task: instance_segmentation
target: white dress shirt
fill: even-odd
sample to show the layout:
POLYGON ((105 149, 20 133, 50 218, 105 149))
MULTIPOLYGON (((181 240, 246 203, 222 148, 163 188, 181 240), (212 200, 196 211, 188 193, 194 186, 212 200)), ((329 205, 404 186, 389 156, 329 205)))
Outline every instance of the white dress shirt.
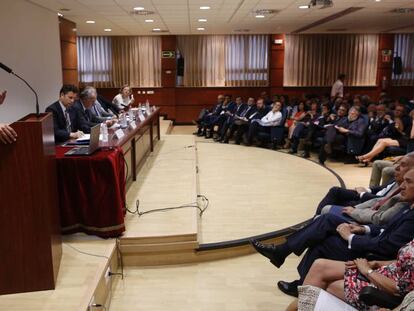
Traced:
POLYGON ((280 123, 282 119, 282 113, 279 111, 275 111, 277 112, 270 111, 260 120, 259 124, 263 126, 273 126, 280 125, 280 123))

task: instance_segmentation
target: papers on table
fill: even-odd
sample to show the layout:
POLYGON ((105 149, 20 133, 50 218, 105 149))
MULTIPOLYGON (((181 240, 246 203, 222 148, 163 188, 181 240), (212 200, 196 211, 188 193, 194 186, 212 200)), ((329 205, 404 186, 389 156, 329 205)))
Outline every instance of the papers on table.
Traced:
POLYGON ((90 140, 90 134, 84 134, 84 135, 76 140, 76 142, 85 142, 90 140))

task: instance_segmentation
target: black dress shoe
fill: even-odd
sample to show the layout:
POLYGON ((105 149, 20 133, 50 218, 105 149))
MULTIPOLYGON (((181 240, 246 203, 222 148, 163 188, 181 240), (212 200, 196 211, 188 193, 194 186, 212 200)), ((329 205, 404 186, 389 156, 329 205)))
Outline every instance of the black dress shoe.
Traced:
POLYGON ((290 282, 283 281, 279 281, 277 284, 278 288, 284 293, 291 296, 296 297, 298 297, 298 291, 299 281, 297 280, 290 282))
POLYGON ((250 240, 250 244, 254 247, 257 252, 269 259, 272 264, 279 268, 284 264, 285 258, 276 245, 272 244, 265 245, 261 243, 256 240, 250 240))

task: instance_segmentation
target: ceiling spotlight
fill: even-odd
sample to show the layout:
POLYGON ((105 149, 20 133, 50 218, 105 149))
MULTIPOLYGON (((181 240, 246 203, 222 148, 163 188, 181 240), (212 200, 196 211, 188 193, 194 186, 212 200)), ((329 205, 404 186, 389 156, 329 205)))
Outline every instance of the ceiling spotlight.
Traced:
POLYGON ((142 11, 146 9, 143 7, 134 7, 133 9, 136 11, 142 11))
POLYGON ((381 2, 381 0, 375 0, 375 2, 381 2))
POLYGON ((196 29, 199 31, 204 31, 206 29, 202 27, 200 27, 196 29))
POLYGON ((111 32, 113 30, 109 28, 107 28, 103 30, 106 32, 111 32))
POLYGON ((197 20, 199 21, 197 22, 207 22, 207 19, 201 18, 197 20))
POLYGON ((208 6, 200 6, 200 9, 203 10, 208 10, 211 8, 208 6))
POLYGON ((254 17, 259 18, 265 18, 265 16, 263 15, 257 15, 254 17))
POLYGON ((62 13, 58 12, 57 14, 59 17, 63 17, 64 15, 62 13))
POLYGON ((159 28, 154 28, 153 31, 161 31, 161 29, 159 28))
POLYGON ((87 20, 86 23, 89 24, 95 24, 95 21, 91 20, 87 20))
POLYGON ((308 5, 302 5, 297 8, 301 9, 308 9, 311 7, 308 5))
POLYGON ((145 22, 148 23, 152 23, 155 21, 152 19, 146 19, 145 22))

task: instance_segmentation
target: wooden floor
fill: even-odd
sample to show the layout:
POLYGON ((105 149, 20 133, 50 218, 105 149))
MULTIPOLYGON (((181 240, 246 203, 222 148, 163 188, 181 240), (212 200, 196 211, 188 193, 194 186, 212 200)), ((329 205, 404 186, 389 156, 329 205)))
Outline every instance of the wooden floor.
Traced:
MULTIPOLYGON (((280 221, 289 224, 297 223, 304 219, 304 215, 311 215, 315 208, 314 204, 329 187, 339 183, 335 177, 317 164, 289 155, 267 150, 206 142, 202 139, 197 139, 200 192, 209 195, 212 205, 201 220, 201 239, 204 243, 206 236, 211 241, 249 235, 260 231, 262 226, 275 229, 280 221), (285 200, 290 199, 289 210, 277 204, 270 205, 268 210, 262 205, 254 210, 255 204, 251 205, 252 213, 244 206, 246 213, 242 217, 236 209, 229 213, 225 210, 226 206, 236 207, 246 205, 246 189, 251 189, 253 194, 272 195, 277 194, 285 200), (246 158, 254 159, 266 166, 266 170, 260 171, 259 164, 250 166, 247 174, 236 167, 231 167, 232 174, 227 173, 230 164, 235 160, 246 158), (265 185, 257 182, 245 182, 243 178, 234 178, 237 172, 246 179, 263 178, 269 182, 265 185), (279 181, 287 175, 293 180, 294 187, 286 181, 282 191, 275 192, 281 187, 279 181), (269 164, 264 160, 268 155, 280 161, 279 168, 275 170, 273 161, 268 159, 269 164), (229 201, 224 197, 221 202, 215 192, 233 195, 233 199, 229 201), (217 165, 217 169, 205 172, 203 167, 211 162, 217 165), (267 211, 269 219, 261 224, 262 218, 263 208, 267 211), (221 152, 225 153, 218 161, 213 160, 221 152), (288 167, 295 170, 295 174, 288 174, 288 167), (276 193, 263 191, 268 187, 276 193), (210 230, 205 224, 210 224, 214 229, 210 230), (308 194, 298 195, 299 190, 308 194), (234 201, 239 197, 241 201, 234 201), (308 174, 307 169, 313 173, 308 174)), ((114 289, 111 310, 130 310, 135 308, 146 310, 284 310, 292 298, 281 293, 275 285, 278 280, 294 280, 297 276, 296 267, 300 259, 293 255, 288 258, 282 269, 277 269, 259 254, 253 254, 236 258, 195 264, 142 268, 126 267, 124 281, 118 281, 114 289)), ((355 165, 345 165, 339 162, 327 161, 327 166, 335 170, 344 180, 347 186, 352 187, 368 184, 370 168, 360 168, 355 165)), ((192 134, 194 127, 174 127, 171 134, 192 134)))
MULTIPOLYGON (((268 150, 240 146, 215 144, 191 135, 195 127, 174 127, 169 138, 160 142, 153 157, 146 163, 140 176, 146 177, 128 192, 129 209, 134 209, 136 199, 140 200, 141 210, 191 202, 195 194, 199 192, 207 195, 211 201, 210 207, 197 225, 200 242, 216 241, 248 236, 269 230, 276 230, 284 224, 298 223, 313 212, 317 201, 329 186, 339 184, 335 177, 317 164, 285 154, 268 150), (244 170, 233 165, 238 159, 245 162, 244 170), (199 175, 195 182, 194 166, 199 166, 199 175), (164 190, 158 195, 154 195, 159 186, 164 190), (213 170, 205 170, 211 164, 217 167, 213 170), (193 142, 197 142, 197 154, 192 146, 193 142), (155 177, 167 171, 163 178, 155 177), (222 201, 218 194, 224 194, 222 201)), ((276 283, 279 279, 292 280, 297 276, 296 269, 298 258, 290 255, 282 269, 277 269, 260 255, 255 254, 231 259, 183 265, 153 267, 125 267, 125 277, 122 282, 118 276, 114 278, 111 305, 105 305, 107 310, 283 310, 291 299, 277 290, 276 283)), ((56 290, 14 295, 0 296, 0 310, 82 310, 81 305, 89 302, 97 275, 102 272, 102 265, 106 259, 83 254, 71 249, 69 244, 84 252, 106 256, 115 249, 115 240, 103 240, 82 235, 65 236, 62 261, 56 290)), ((183 210, 176 214, 189 216, 187 220, 173 219, 176 212, 156 213, 142 216, 128 215, 126 236, 165 234, 179 234, 195 231, 194 218, 198 219, 195 215, 183 210), (171 220, 170 226, 159 226, 167 219, 171 220)), ((353 187, 368 184, 370 169, 328 161, 327 166, 332 168, 344 179, 347 186, 353 187)), ((166 132, 171 124, 164 122, 163 128, 166 132)))

